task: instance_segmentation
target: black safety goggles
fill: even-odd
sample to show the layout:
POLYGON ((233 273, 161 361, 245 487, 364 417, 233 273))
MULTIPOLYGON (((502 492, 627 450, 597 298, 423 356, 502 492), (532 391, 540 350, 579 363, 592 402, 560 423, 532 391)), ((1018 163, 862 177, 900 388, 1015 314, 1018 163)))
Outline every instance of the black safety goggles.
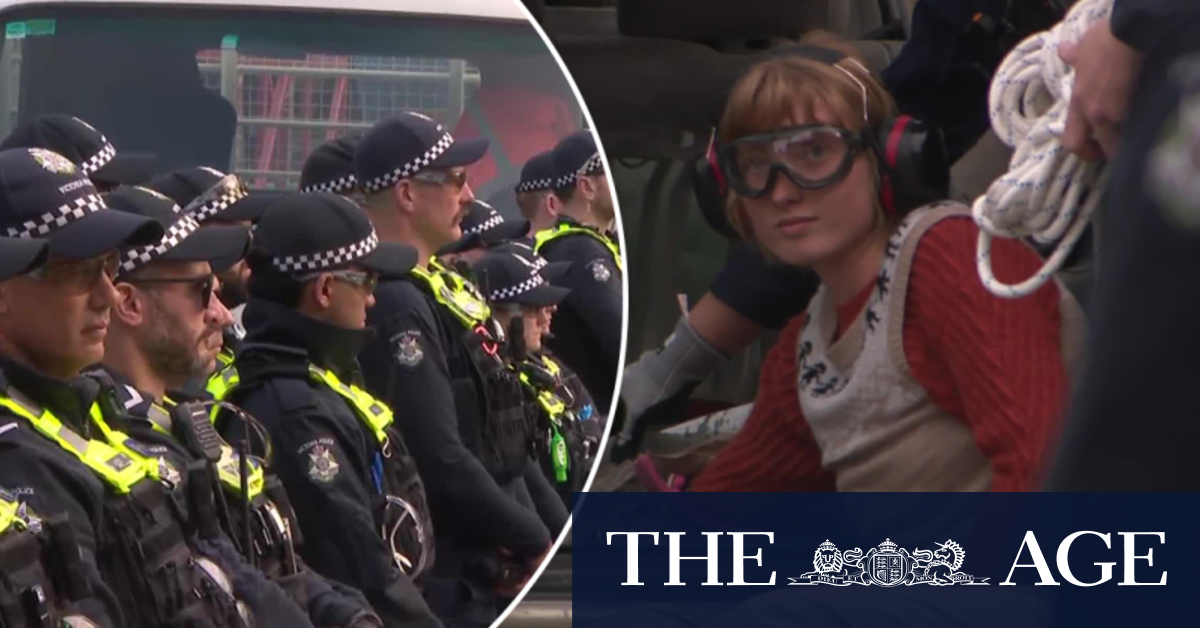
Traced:
POLYGON ((771 192, 779 175, 783 175, 800 188, 810 190, 823 188, 841 181, 849 172, 857 155, 866 145, 863 135, 839 127, 827 125, 800 125, 740 138, 718 149, 718 160, 730 188, 741 196, 755 198, 764 196, 771 192))

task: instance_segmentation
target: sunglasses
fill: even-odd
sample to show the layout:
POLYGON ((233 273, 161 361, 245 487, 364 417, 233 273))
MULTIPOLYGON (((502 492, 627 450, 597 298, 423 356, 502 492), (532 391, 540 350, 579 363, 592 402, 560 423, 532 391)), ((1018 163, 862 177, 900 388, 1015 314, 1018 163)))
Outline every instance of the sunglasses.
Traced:
POLYGON ((215 275, 210 274, 203 277, 127 279, 122 282, 137 285, 152 285, 183 284, 191 286, 199 292, 202 310, 208 310, 213 295, 216 279, 215 275))
POLYGON ((458 170, 456 171, 428 171, 415 174, 411 178, 415 180, 441 185, 449 185, 459 190, 463 189, 466 185, 468 181, 468 175, 466 170, 458 170))
POLYGON ((374 272, 343 270, 335 270, 322 273, 315 273, 303 275, 298 278, 301 282, 305 282, 313 280, 324 274, 328 274, 339 280, 356 285, 363 288, 368 293, 374 293, 379 281, 379 274, 374 272))
POLYGON ((116 277, 120 267, 120 254, 114 251, 103 256, 84 260, 52 259, 41 267, 29 273, 29 276, 35 280, 83 291, 93 288, 100 280, 103 275, 111 281, 116 277))
POLYGON ((772 190, 779 175, 785 176, 800 188, 812 190, 827 187, 841 181, 849 172, 856 156, 866 145, 862 135, 838 127, 826 125, 802 125, 783 128, 775 131, 740 138, 718 149, 718 159, 730 187, 739 195, 752 198, 763 197, 772 190))

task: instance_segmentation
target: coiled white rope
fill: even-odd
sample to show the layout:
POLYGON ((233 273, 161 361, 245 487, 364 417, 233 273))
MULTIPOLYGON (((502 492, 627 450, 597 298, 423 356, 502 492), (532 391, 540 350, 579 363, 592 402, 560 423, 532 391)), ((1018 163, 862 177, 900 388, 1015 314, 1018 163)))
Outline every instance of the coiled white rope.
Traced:
POLYGON ((1102 197, 1107 181, 1107 168, 1102 164, 1088 163, 1065 149, 1061 143, 1075 74, 1058 56, 1059 45, 1079 41, 1091 25, 1110 16, 1113 0, 1079 0, 1058 26, 1027 38, 1007 56, 994 77, 988 98, 992 126, 999 139, 1015 150, 1007 173, 997 179, 973 205, 973 216, 980 229, 977 250, 977 269, 985 288, 999 297, 1014 299, 1034 293, 1058 271, 1087 226, 1102 197), (990 262, 991 242, 993 237, 1031 238, 1040 245, 1058 244, 1041 269, 1032 277, 1014 286, 997 281, 990 262))

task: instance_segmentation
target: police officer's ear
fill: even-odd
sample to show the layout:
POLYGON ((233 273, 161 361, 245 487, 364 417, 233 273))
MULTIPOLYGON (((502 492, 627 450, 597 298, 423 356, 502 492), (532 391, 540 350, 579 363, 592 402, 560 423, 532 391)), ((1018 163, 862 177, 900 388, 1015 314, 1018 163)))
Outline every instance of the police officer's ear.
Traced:
POLYGON ((415 188, 413 181, 406 178, 400 180, 391 190, 395 205, 400 208, 403 213, 410 214, 415 213, 416 209, 415 188))
POLYGON ((118 295, 112 308, 112 316, 127 326, 134 327, 139 326, 147 322, 149 317, 148 311, 149 309, 147 299, 151 297, 146 293, 139 290, 129 283, 123 282, 115 282, 114 286, 118 295))
POLYGON ((579 176, 577 179, 577 193, 582 194, 584 199, 590 204, 594 202, 597 197, 598 189, 598 185, 596 179, 591 176, 579 176))
POLYGON ((563 205, 561 200, 556 194, 551 191, 544 193, 542 201, 543 206, 550 217, 551 217, 557 221, 561 213, 563 205))
POLYGON ((326 273, 322 273, 315 279, 309 282, 306 287, 304 293, 304 298, 309 301, 321 311, 329 309, 332 305, 334 301, 334 286, 335 280, 332 274, 326 273))

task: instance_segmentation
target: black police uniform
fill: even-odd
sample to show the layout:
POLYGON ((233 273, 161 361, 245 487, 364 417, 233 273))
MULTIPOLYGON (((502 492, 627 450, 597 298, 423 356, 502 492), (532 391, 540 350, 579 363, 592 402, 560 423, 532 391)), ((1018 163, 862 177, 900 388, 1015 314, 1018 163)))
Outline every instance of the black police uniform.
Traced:
MULTIPOLYGON (((440 627, 412 580, 435 562, 431 539, 433 532, 416 467, 392 423, 392 411, 360 389, 356 356, 370 332, 330 326, 293 309, 255 296, 255 286, 295 280, 294 274, 342 270, 353 264, 371 269, 382 277, 399 276, 412 268, 416 253, 408 247, 380 243, 366 214, 348 199, 327 192, 289 195, 271 207, 260 221, 250 259, 253 276, 250 301, 242 317, 248 333, 232 366, 210 379, 209 391, 217 398, 235 403, 263 423, 275 449, 275 468, 289 493, 305 542, 300 551, 308 564, 324 575, 361 589, 387 627, 440 627)), ((237 442, 241 430, 218 424, 227 438, 237 442)))
MULTIPOLYGON (((361 356, 368 386, 385 400, 406 411, 397 416, 398 425, 411 446, 428 491, 437 530, 438 564, 435 575, 469 584, 479 601, 486 601, 502 575, 497 548, 508 548, 518 560, 535 558, 551 544, 552 534, 534 509, 526 481, 530 475, 545 482, 539 471, 529 475, 531 436, 519 383, 498 354, 498 346, 477 333, 488 321, 462 321, 435 297, 432 289, 419 278, 381 283, 376 292, 377 305, 369 313, 368 324, 377 330, 379 342, 368 344, 361 356)), ((482 614, 480 621, 485 625, 492 619, 482 614)), ((436 610, 443 601, 431 601, 436 610)))
POLYGON ((141 465, 94 438, 90 413, 99 393, 99 385, 84 377, 67 382, 51 379, 0 356, 4 373, 0 436, 0 478, 39 513, 66 513, 81 551, 82 564, 91 581, 102 577, 107 586, 93 588, 104 609, 88 609, 87 614, 104 625, 153 628, 175 622, 185 626, 247 626, 242 617, 283 625, 312 625, 287 596, 252 570, 241 569, 237 551, 219 539, 190 534, 162 483, 146 474, 141 465), (223 572, 213 578, 201 563, 201 556, 223 572), (45 433, 56 423, 57 443, 45 433), (239 612, 238 600, 249 608, 239 612))
POLYGON ((101 384, 101 406, 106 426, 126 437, 124 445, 135 455, 160 459, 160 473, 171 476, 172 492, 182 511, 192 515, 191 527, 201 530, 216 523, 245 559, 235 578, 244 570, 258 569, 288 594, 301 610, 305 610, 316 628, 336 628, 381 625, 361 593, 340 583, 329 581, 306 567, 296 554, 293 529, 299 529, 288 497, 278 479, 263 469, 261 461, 253 458, 247 466, 246 486, 251 498, 244 498, 238 455, 228 443, 221 442, 209 423, 211 414, 202 404, 206 399, 187 398, 188 393, 172 392, 161 406, 150 395, 134 388, 128 379, 111 367, 99 366, 85 373, 101 384), (208 471, 194 476, 185 471, 198 467, 208 471), (197 512, 199 504, 206 504, 210 512, 197 512), (250 530, 250 544, 245 543, 245 530, 250 530), (198 425, 192 412, 200 412, 198 425))
POLYGON ((80 614, 80 606, 99 604, 98 600, 90 599, 92 589, 81 561, 81 552, 74 540, 71 527, 65 516, 44 520, 14 495, 0 487, 0 626, 59 628, 68 616, 72 617, 73 628, 99 626, 95 621, 80 614))
MULTIPOLYGON (((133 627, 182 626, 241 626, 258 612, 270 619, 271 598, 250 579, 229 580, 239 558, 218 545, 186 533, 164 489, 145 466, 92 437, 90 417, 98 389, 94 382, 77 377, 69 383, 49 378, 6 357, 0 360, 5 373, 0 389, 0 477, 36 511, 52 517, 65 512, 80 548, 83 571, 103 573, 109 587, 98 589, 109 623, 133 627)), ((146 218, 108 210, 81 170, 59 154, 40 149, 14 149, 0 152, 0 224, 19 238, 46 237, 53 255, 89 260, 118 247, 152 244, 164 236, 162 226, 146 218)), ((307 619, 296 610, 293 625, 308 626, 307 619)), ((275 588, 287 606, 295 606, 275 588)))
MULTIPOLYGON (((60 447, 39 434, 10 412, 0 410, 0 474, 7 489, 38 513, 51 513, 68 518, 80 553, 80 571, 91 586, 91 597, 81 603, 81 612, 99 625, 109 627, 133 626, 135 622, 127 621, 117 594, 101 574, 99 567, 101 545, 106 541, 101 530, 107 526, 104 505, 106 488, 93 472, 60 447)), ((59 402, 46 407, 61 420, 68 416, 83 417, 83 401, 66 384, 44 382, 42 377, 30 376, 26 386, 33 385, 44 399, 59 402)), ((10 373, 25 370, 21 366, 14 372, 9 361, 0 357, 4 370, 0 377, 0 387, 6 397, 10 394, 10 373)))
MULTIPOLYGON (((525 394, 525 406, 534 427, 534 450, 546 479, 567 506, 571 504, 572 492, 582 490, 590 461, 602 435, 602 426, 594 439, 584 433, 583 421, 596 425, 594 403, 581 385, 577 383, 578 396, 566 385, 567 374, 557 360, 542 352, 530 354, 524 344, 524 325, 533 324, 518 316, 510 330, 511 369, 516 372, 525 394)), ((490 304, 498 308, 543 308, 556 306, 569 296, 570 290, 554 285, 570 268, 570 264, 551 264, 523 244, 513 242, 490 250, 473 269, 490 304)), ((543 504, 534 493, 539 511, 551 530, 556 530, 558 521, 565 523, 567 514, 560 504, 543 504)), ((541 477, 531 491, 542 488, 541 477)))
POLYGON ((537 234, 536 252, 553 263, 570 262, 572 266, 558 284, 571 290, 570 296, 560 305, 552 324, 553 336, 547 343, 550 349, 576 372, 592 395, 602 416, 607 416, 619 368, 622 324, 623 268, 616 242, 608 235, 563 216, 554 228, 537 234))
POLYGON ((542 352, 530 355, 516 365, 527 394, 527 406, 534 415, 537 425, 543 429, 537 450, 543 469, 568 508, 571 507, 574 492, 582 491, 595 460, 599 444, 603 436, 602 424, 595 418, 595 409, 589 394, 577 377, 548 353, 542 352), (569 460, 555 459, 563 454, 554 451, 560 438, 569 455, 569 460))
MULTIPOLYGON (((412 580, 398 568, 380 533, 387 494, 405 494, 413 483, 414 468, 402 469, 394 481, 385 472, 380 443, 363 426, 362 420, 344 397, 327 384, 315 381, 309 370, 310 363, 326 369, 343 382, 357 382, 355 356, 368 335, 323 324, 285 307, 252 298, 243 317, 249 331, 234 363, 239 382, 228 399, 259 420, 270 434, 276 454, 276 469, 288 492, 305 540, 300 551, 306 562, 323 575, 359 587, 388 627, 438 627, 412 580)), ((398 462, 405 457, 402 438, 392 433, 390 456, 398 462)), ((238 440, 238 430, 224 429, 230 440, 238 440)), ((407 496, 420 509, 420 494, 407 496)))
MULTIPOLYGON (((488 626, 498 613, 495 587, 509 580, 551 545, 552 535, 535 510, 526 477, 541 478, 530 455, 532 434, 519 382, 504 360, 498 330, 482 297, 471 283, 432 260, 428 269, 418 268, 402 280, 381 282, 376 292, 376 305, 369 313, 368 324, 378 332, 378 341, 367 345, 360 357, 369 388, 393 407, 406 409, 397 415, 397 423, 409 443, 427 487, 437 529, 438 562, 430 586, 430 601, 438 615, 458 625, 488 626), (515 564, 502 561, 500 548, 510 551, 515 564)), ((401 178, 422 175, 425 169, 465 166, 481 159, 488 148, 486 139, 455 140, 439 123, 418 114, 405 113, 378 123, 358 144, 355 159, 359 182, 366 194, 376 194, 396 185, 401 178)))

